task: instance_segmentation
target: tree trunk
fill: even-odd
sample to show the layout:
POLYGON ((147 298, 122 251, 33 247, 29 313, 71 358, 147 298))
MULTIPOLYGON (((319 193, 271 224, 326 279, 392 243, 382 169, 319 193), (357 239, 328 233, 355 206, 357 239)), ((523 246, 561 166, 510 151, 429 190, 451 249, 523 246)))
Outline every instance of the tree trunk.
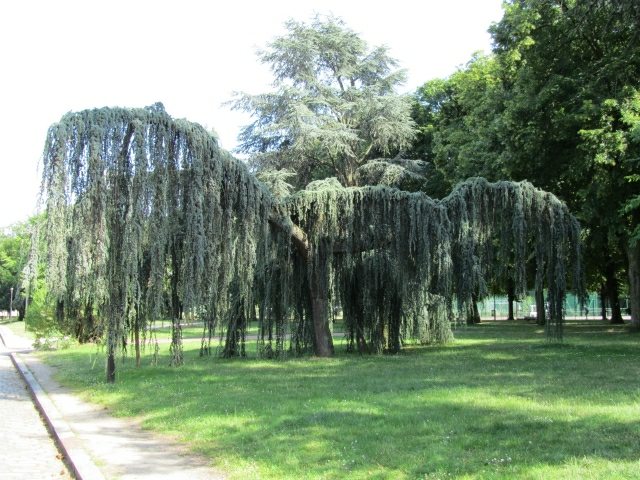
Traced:
POLYGON ((172 322, 172 329, 170 351, 171 358, 170 363, 171 366, 179 366, 183 364, 183 352, 181 323, 182 315, 182 307, 179 295, 178 277, 179 261, 178 246, 174 243, 171 248, 173 273, 171 277, 171 300, 172 322))
POLYGON ((614 265, 611 262, 606 265, 605 274, 606 292, 611 308, 611 318, 610 323, 615 324, 623 324, 624 322, 622 317, 619 296, 619 292, 618 281, 616 277, 616 270, 614 265))
POLYGON ((182 340, 181 317, 181 309, 177 291, 177 282, 172 278, 172 323, 171 327, 170 362, 170 366, 179 366, 183 364, 183 349, 182 340))
POLYGON ((392 304, 389 312, 388 343, 388 352, 394 354, 399 352, 401 348, 401 337, 400 333, 401 323, 401 316, 402 312, 400 299, 398 295, 394 295, 392 299, 392 304))
POLYGON ((516 299, 515 292, 515 288, 513 280, 509 279, 507 285, 508 307, 508 316, 507 320, 515 320, 514 313, 514 302, 516 299))
POLYGON ((95 323, 93 313, 93 305, 92 301, 88 301, 84 310, 84 315, 78 315, 78 318, 76 332, 76 337, 79 343, 83 344, 92 341, 96 339, 95 323))
POLYGON ((478 294, 473 293, 471 297, 471 301, 469 307, 467 315, 467 324, 470 325, 477 324, 481 323, 481 320, 477 303, 478 303, 478 294))
POLYGON ((108 351, 107 366, 106 379, 108 383, 115 383, 115 369, 116 371, 115 362, 115 354, 113 346, 109 344, 108 351))
POLYGON ((631 323, 632 329, 637 331, 640 330, 640 241, 637 241, 632 245, 627 244, 626 248, 628 260, 629 290, 631 313, 631 323))
POLYGON ((118 300, 121 296, 118 288, 111 291, 110 295, 108 313, 107 346, 107 368, 106 377, 108 383, 115 383, 116 363, 115 358, 119 342, 126 339, 126 336, 123 340, 119 326, 120 319, 124 317, 124 313, 118 300))
POLYGON ((601 307, 601 317, 604 322, 608 321, 606 307, 607 298, 606 291, 606 287, 604 282, 602 282, 600 288, 599 295, 601 307))
POLYGON ((328 298, 314 297, 314 295, 318 294, 311 289, 312 299, 312 316, 314 328, 314 351, 316 356, 323 357, 329 357, 333 355, 334 351, 333 343, 328 321, 328 298))
POLYGON ((182 332, 181 328, 180 319, 174 317, 172 320, 171 338, 170 351, 170 366, 179 366, 183 364, 182 332))
POLYGON ((332 356, 334 352, 334 348, 330 329, 328 312, 329 304, 327 292, 327 284, 326 273, 323 269, 313 266, 311 260, 307 255, 307 266, 309 273, 309 286, 311 302, 314 333, 314 351, 316 356, 323 357, 328 357, 332 356))
MULTIPOLYGON (((329 304, 326 285, 327 279, 322 276, 326 276, 326 272, 320 271, 313 264, 311 256, 311 250, 306 234, 295 224, 290 228, 292 240, 298 252, 307 264, 309 292, 311 302, 312 318, 314 333, 314 354, 321 357, 328 357, 333 355, 334 349, 332 337, 330 329, 328 312, 329 304)), ((271 224, 282 225, 282 220, 275 217, 270 219, 271 224)))
POLYGON ((544 291, 541 289, 535 291, 536 311, 536 323, 539 325, 546 325, 546 309, 544 295, 544 291))

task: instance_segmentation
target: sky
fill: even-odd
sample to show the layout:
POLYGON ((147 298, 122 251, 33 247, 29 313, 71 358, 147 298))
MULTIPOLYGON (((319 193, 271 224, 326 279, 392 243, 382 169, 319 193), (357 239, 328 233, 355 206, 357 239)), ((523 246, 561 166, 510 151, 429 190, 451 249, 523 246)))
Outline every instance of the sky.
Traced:
POLYGON ((285 31, 283 25, 288 18, 307 22, 315 14, 331 14, 341 18, 371 46, 386 45, 409 76, 403 92, 411 92, 426 81, 447 76, 466 63, 476 51, 490 52, 491 41, 487 28, 502 17, 501 0, 396 0, 392 2, 335 0, 240 0, 217 2, 210 0, 17 0, 0 3, 0 228, 22 221, 38 211, 37 202, 41 171, 41 156, 47 129, 67 112, 107 106, 142 107, 161 101, 171 116, 197 122, 216 131, 223 149, 234 150, 240 128, 250 122, 249 114, 231 111, 224 103, 232 99, 234 92, 260 93, 270 91, 272 78, 268 67, 257 60, 256 51, 285 31))

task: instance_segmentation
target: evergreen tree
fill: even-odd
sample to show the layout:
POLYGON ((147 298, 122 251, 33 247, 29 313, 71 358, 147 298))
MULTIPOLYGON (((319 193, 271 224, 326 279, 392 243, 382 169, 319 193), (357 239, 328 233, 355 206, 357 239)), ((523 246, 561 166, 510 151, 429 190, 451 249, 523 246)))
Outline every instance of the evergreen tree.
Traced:
POLYGON ((299 189, 313 180, 334 176, 345 186, 356 186, 356 170, 368 160, 380 156, 392 155, 409 146, 414 134, 414 126, 410 113, 410 99, 395 93, 393 89, 403 83, 405 78, 404 71, 396 69, 397 63, 388 53, 386 47, 368 48, 367 44, 338 18, 317 16, 308 24, 289 20, 286 24, 287 34, 274 40, 265 51, 259 52, 259 59, 270 66, 274 76, 275 91, 259 95, 239 94, 233 103, 234 108, 250 112, 256 120, 241 131, 239 151, 251 155, 251 164, 258 169, 290 169, 298 174, 296 185, 299 189))
POLYGON ((68 315, 89 304, 104 321, 107 347, 107 380, 115 381, 115 357, 133 331, 136 344, 147 323, 167 313, 172 319, 171 363, 178 366, 182 361, 180 321, 187 315, 204 321, 202 353, 209 353, 214 333, 224 340, 222 356, 245 355, 246 326, 258 307, 258 353, 273 357, 312 350, 321 357, 333 354, 329 314, 332 302, 343 305, 349 348, 367 352, 398 351, 410 337, 426 342, 443 342, 451 338, 451 324, 478 292, 511 265, 515 292, 526 289, 526 265, 531 249, 535 259, 537 284, 548 288, 551 313, 546 329, 551 338, 562 338, 562 305, 569 277, 581 288, 579 225, 559 199, 526 183, 490 182, 477 178, 461 183, 443 200, 382 186, 344 188, 335 179, 312 183, 306 189, 278 200, 238 161, 218 148, 216 140, 199 125, 169 117, 160 104, 143 109, 99 109, 67 114, 49 130, 44 151, 43 188, 47 206, 48 286, 61 310, 68 315))

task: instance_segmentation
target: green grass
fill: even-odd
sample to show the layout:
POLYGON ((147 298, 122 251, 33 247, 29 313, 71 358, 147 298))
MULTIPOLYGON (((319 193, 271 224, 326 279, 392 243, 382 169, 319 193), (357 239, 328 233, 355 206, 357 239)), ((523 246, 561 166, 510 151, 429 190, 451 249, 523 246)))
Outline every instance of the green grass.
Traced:
MULTIPOLYGON (((159 339, 171 339, 171 323, 169 319, 164 321, 156 321, 153 325, 152 330, 146 331, 146 336, 150 338, 153 333, 159 339)), ((201 339, 203 334, 203 324, 190 324, 183 326, 182 331, 183 339, 201 339)), ((259 332, 258 322, 250 322, 245 333, 249 336, 256 336, 259 332)), ((333 323, 333 327, 334 331, 342 332, 344 329, 342 321, 338 320, 333 323)))
POLYGON ((234 478, 282 478, 427 479, 444 478, 529 479, 640 478, 640 336, 627 333, 625 329, 593 321, 569 323, 564 345, 548 344, 540 328, 523 322, 490 322, 456 331, 456 343, 445 347, 411 346, 397 356, 366 356, 339 354, 333 359, 304 358, 281 361, 198 358, 198 344, 186 344, 185 366, 177 368, 145 366, 136 370, 131 359, 119 364, 117 385, 104 384, 104 355, 91 346, 43 354, 50 363, 60 368, 59 379, 89 399, 105 405, 116 415, 141 417, 146 427, 178 436, 234 478))

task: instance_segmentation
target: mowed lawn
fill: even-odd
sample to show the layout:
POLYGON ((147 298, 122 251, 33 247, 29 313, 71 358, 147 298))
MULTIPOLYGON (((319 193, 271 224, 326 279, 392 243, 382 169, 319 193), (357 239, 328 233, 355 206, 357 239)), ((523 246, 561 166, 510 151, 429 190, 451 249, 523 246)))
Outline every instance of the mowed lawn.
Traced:
MULTIPOLYGON (((185 366, 178 368, 167 367, 167 357, 160 357, 160 366, 150 366, 150 357, 145 357, 143 367, 136 369, 132 358, 119 363, 117 385, 104 384, 104 354, 91 345, 42 354, 50 364, 59 367, 59 379, 85 397, 107 406, 115 415, 142 417, 145 427, 178 436, 234 478, 346 478, 363 479, 500 478, 573 479, 596 478, 640 478, 640 335, 597 321, 568 322, 564 345, 549 344, 540 328, 530 323, 501 321, 456 329, 456 341, 447 347, 408 346, 400 356, 364 356, 340 353, 333 359, 300 358, 283 361, 204 358, 198 357, 199 342, 185 342, 185 366)), ((160 345, 165 356, 169 346, 160 345)))

